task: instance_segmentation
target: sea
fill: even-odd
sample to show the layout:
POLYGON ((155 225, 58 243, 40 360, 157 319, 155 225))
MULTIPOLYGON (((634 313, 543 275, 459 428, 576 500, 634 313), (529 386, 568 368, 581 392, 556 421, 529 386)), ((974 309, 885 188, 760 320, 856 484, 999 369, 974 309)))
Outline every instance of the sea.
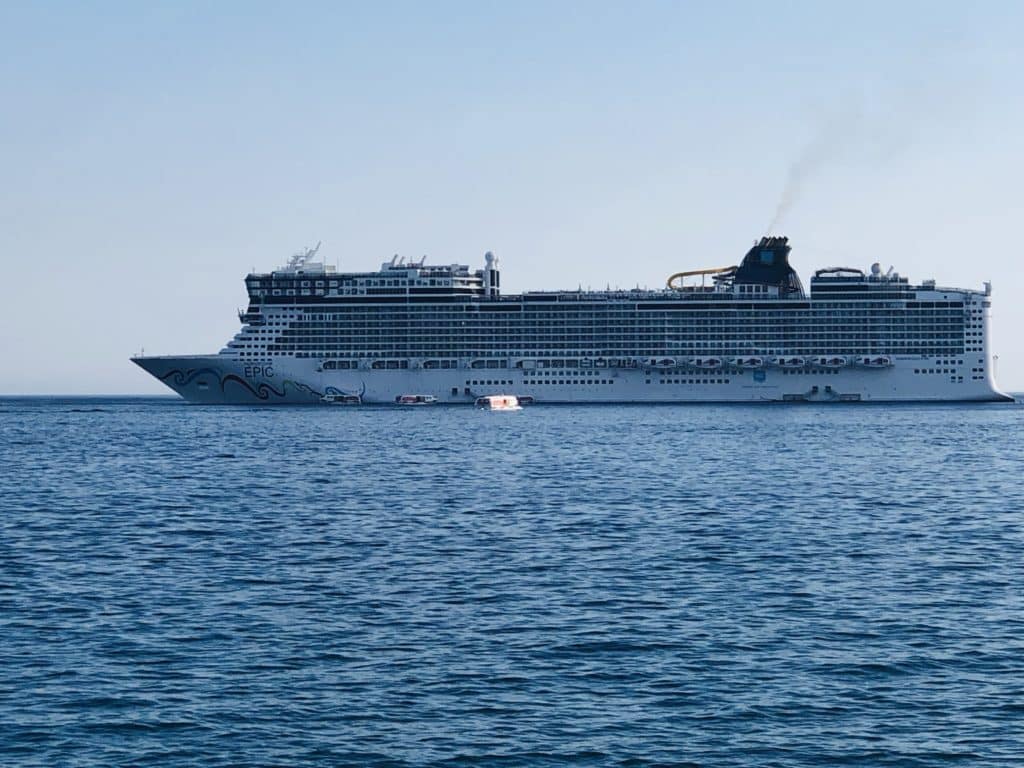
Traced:
POLYGON ((172 398, 6 398, 0 409, 0 766, 1024 766, 1024 405, 925 405, 535 406, 499 414, 466 407, 200 407, 172 398))

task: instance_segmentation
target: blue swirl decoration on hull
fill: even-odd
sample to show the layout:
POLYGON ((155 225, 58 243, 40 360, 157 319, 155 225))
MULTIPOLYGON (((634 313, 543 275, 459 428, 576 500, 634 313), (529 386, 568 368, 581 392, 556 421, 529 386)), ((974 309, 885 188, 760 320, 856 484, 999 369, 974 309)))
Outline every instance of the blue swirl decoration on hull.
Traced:
POLYGON ((357 392, 339 389, 332 386, 326 387, 323 394, 306 384, 292 380, 283 380, 279 389, 266 382, 258 382, 254 384, 239 375, 230 373, 223 376, 214 368, 207 367, 199 369, 173 369, 156 378, 176 388, 182 388, 192 384, 200 375, 209 374, 219 380, 221 392, 226 394, 226 387, 229 382, 236 383, 258 400, 267 401, 274 395, 279 398, 285 398, 289 388, 311 400, 323 398, 324 394, 363 396, 366 388, 363 382, 357 392))
POLYGON ((271 394, 275 395, 280 398, 285 398, 289 389, 296 393, 304 395, 307 401, 316 401, 324 397, 322 393, 302 382, 286 379, 282 381, 280 390, 265 382, 258 382, 254 387, 251 383, 235 374, 227 374, 221 380, 221 389, 224 393, 227 382, 232 381, 241 385, 259 400, 268 400, 271 394))
POLYGON ((324 394, 303 383, 286 379, 283 383, 285 390, 290 385, 295 389, 308 395, 312 398, 321 399, 324 394))
POLYGON ((188 369, 185 371, 178 369, 173 369, 162 375, 157 377, 161 381, 175 387, 180 387, 187 386, 198 377, 204 374, 210 374, 215 377, 219 377, 219 372, 211 367, 197 369, 188 369), (172 381, 167 380, 173 376, 172 381))
POLYGON ((220 383, 222 392, 225 392, 226 385, 229 381, 236 382, 249 391, 252 395, 261 400, 268 400, 271 393, 279 397, 285 397, 286 393, 286 386, 288 382, 284 382, 281 391, 264 382, 260 382, 254 387, 247 381, 243 378, 235 374, 227 374, 222 378, 220 383))
POLYGON ((358 391, 350 391, 331 386, 325 387, 325 395, 334 395, 357 396, 361 398, 365 395, 365 382, 361 382, 360 387, 358 391))

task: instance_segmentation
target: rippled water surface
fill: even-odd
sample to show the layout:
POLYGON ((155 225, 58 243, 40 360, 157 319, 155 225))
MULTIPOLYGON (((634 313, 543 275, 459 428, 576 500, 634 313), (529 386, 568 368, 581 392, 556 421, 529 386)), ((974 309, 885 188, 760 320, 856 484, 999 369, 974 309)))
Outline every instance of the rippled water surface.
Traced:
POLYGON ((517 413, 486 413, 467 408, 193 408, 173 399, 7 400, 0 401, 0 760, 4 766, 266 766, 539 765, 862 766, 1024 765, 1024 408, 1016 405, 887 407, 867 406, 532 407, 517 413))

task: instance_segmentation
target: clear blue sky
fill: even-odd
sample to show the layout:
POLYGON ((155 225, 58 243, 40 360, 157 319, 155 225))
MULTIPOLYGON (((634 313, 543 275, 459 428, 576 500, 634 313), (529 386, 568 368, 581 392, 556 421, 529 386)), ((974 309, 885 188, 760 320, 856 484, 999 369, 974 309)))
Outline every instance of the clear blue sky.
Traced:
POLYGON ((913 278, 974 287, 993 280, 995 343, 1002 386, 1023 390, 1024 273, 1018 232, 1024 207, 1024 3, 474 3, 51 3, 0 4, 0 256, 5 290, 0 310, 0 393, 106 393, 167 391, 128 361, 130 353, 215 353, 236 332, 247 270, 273 268, 300 246, 324 240, 323 255, 347 269, 370 269, 394 253, 476 264, 490 248, 502 258, 504 289, 659 285, 672 270, 734 263, 772 221, 790 168, 803 169, 797 195, 776 230, 793 238, 793 262, 806 280, 815 267, 884 263, 913 278))

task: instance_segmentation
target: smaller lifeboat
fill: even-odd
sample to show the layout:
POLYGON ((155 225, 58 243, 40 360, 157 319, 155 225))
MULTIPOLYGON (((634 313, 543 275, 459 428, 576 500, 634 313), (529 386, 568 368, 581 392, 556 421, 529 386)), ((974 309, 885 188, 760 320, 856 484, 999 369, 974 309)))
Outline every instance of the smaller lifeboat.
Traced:
POLYGON ((872 368, 884 368, 892 366, 892 361, 890 357, 886 356, 865 356, 858 359, 859 364, 865 367, 872 368))
POLYGON ((816 363, 820 366, 827 368, 839 368, 847 365, 847 358, 840 356, 824 356, 817 358, 816 363))
POLYGON ((800 357, 783 357, 778 359, 777 363, 780 367, 787 368, 803 368, 806 364, 805 358, 800 357))
POLYGON ((410 394, 396 396, 395 400, 396 404, 404 406, 409 406, 432 405, 438 402, 437 397, 432 395, 410 394))
POLYGON ((360 395, 335 393, 330 393, 321 396, 321 402, 328 404, 343 405, 357 405, 361 404, 361 399, 360 395))
POLYGON ((521 406, 517 397, 513 395, 489 395, 476 398, 475 404, 479 408, 494 411, 509 411, 520 410, 521 406))
POLYGON ((655 361, 654 364, 655 367, 663 369, 668 369, 676 367, 676 361, 672 358, 663 358, 655 361))
POLYGON ((753 369, 762 368, 764 365, 764 360, 760 357, 740 357, 733 360, 733 364, 740 368, 749 369, 753 369))
POLYGON ((717 357, 703 357, 701 358, 694 358, 691 362, 694 367, 702 369, 717 369, 722 367, 722 360, 717 357))

